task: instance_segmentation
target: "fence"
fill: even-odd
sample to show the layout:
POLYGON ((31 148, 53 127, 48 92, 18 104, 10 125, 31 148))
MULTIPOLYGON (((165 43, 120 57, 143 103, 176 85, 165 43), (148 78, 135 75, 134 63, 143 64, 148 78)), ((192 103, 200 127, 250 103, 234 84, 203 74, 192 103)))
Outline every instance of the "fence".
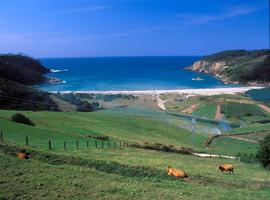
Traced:
MULTIPOLYGON (((75 147, 76 150, 83 149, 81 148, 86 147, 87 149, 91 147, 104 149, 105 148, 111 148, 116 149, 114 148, 131 147, 136 147, 136 145, 129 143, 125 141, 121 141, 105 140, 98 139, 92 140, 92 145, 89 139, 87 139, 83 144, 77 140, 74 141, 75 147)), ((247 159, 247 155, 233 156, 224 155, 218 154, 211 154, 213 153, 206 154, 196 153, 192 153, 192 155, 200 157, 209 158, 221 158, 232 159, 243 162, 254 164, 256 164, 259 162, 254 158, 256 157, 250 157, 249 155, 249 159, 247 159)), ((47 146, 48 150, 55 150, 53 140, 49 139, 47 143, 47 146)), ((73 148, 69 148, 67 141, 63 141, 62 144, 62 150, 66 151, 73 148)), ((25 136, 25 144, 23 145, 30 146, 31 141, 28 136, 25 136)), ((3 131, 0 131, 0 141, 1 143, 5 143, 4 135, 3 131)))
MULTIPOLYGON (((75 149, 77 149, 77 150, 82 148, 84 147, 88 148, 92 147, 97 148, 119 148, 131 146, 131 144, 125 141, 116 141, 112 140, 92 139, 88 139, 84 140, 84 145, 82 141, 76 140, 74 141, 73 145, 75 144, 75 149)), ((74 149, 74 148, 69 148, 69 145, 72 146, 72 144, 67 142, 68 141, 63 141, 62 144, 62 148, 65 152, 66 151, 69 149, 74 149)), ((47 142, 47 146, 48 150, 53 150, 57 149, 54 147, 54 141, 50 139, 47 142)), ((31 146, 31 139, 27 136, 25 136, 25 143, 22 145, 31 146)), ((3 131, 0 131, 0 139, 1 143, 5 143, 6 142, 3 131)))

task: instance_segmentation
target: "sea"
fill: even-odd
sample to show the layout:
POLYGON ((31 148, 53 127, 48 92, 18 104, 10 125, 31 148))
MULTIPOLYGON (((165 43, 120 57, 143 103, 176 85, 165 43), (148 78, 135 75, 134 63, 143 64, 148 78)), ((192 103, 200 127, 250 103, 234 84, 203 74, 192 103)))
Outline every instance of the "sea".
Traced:
POLYGON ((161 90, 180 89, 203 88, 234 87, 236 85, 226 85, 214 77, 206 74, 198 73, 185 70, 186 67, 190 66, 194 62, 200 59, 200 57, 190 56, 174 56, 166 57, 163 56, 159 57, 96 57, 74 58, 43 58, 39 59, 43 65, 52 70, 45 76, 58 78, 63 82, 59 83, 49 84, 47 83, 36 86, 40 89, 47 91, 83 91, 87 90, 104 91, 135 90, 161 90))

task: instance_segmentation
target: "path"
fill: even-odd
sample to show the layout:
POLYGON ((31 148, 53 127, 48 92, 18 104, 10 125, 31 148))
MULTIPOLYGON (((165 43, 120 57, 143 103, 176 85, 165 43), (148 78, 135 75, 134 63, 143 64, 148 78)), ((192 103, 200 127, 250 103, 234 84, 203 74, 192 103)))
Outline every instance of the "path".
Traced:
POLYGON ((198 109, 199 104, 194 104, 189 107, 181 111, 189 114, 191 114, 197 107, 198 109))
POLYGON ((263 104, 258 104, 259 106, 260 107, 267 112, 270 113, 270 108, 267 106, 263 104))
POLYGON ((156 95, 156 98, 157 106, 163 110, 166 110, 165 106, 165 102, 167 101, 161 99, 159 95, 156 95))
POLYGON ((260 142, 258 142, 254 140, 243 138, 235 136, 228 136, 231 138, 240 140, 252 143, 258 144, 260 142))
POLYGON ((222 155, 218 154, 220 155, 215 154, 211 154, 197 153, 192 153, 192 155, 200 157, 204 157, 205 159, 205 157, 212 158, 223 158, 236 159, 236 157, 234 156, 230 156, 222 155))
POLYGON ((219 105, 217 105, 215 117, 215 120, 221 120, 221 106, 219 105))

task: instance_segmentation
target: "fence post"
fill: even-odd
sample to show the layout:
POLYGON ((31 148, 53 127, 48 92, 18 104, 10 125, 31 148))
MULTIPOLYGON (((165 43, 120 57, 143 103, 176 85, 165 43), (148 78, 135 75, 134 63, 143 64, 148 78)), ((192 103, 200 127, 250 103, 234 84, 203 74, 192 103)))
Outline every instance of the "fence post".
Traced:
POLYGON ((25 141, 26 141, 26 145, 29 146, 29 143, 28 136, 26 136, 25 141))
POLYGON ((104 148, 104 143, 102 139, 102 148, 104 148))
POLYGON ((89 141, 87 139, 87 148, 89 148, 89 141))
POLYGON ((76 141, 76 146, 78 150, 79 148, 79 143, 77 139, 76 141))
POLYGON ((210 159, 211 157, 211 152, 210 154, 210 159))
POLYGON ((67 150, 66 146, 66 142, 64 140, 64 150, 66 151, 67 150))
POLYGON ((121 140, 119 143, 120 148, 122 145, 121 140))
POLYGON ((3 137, 3 132, 1 130, 1 136, 0 134, 1 140, 1 142, 4 142, 3 137))
POLYGON ((95 141, 95 146, 97 149, 97 141, 95 141))
POLYGON ((52 150, 51 140, 48 141, 49 149, 50 150, 52 150))

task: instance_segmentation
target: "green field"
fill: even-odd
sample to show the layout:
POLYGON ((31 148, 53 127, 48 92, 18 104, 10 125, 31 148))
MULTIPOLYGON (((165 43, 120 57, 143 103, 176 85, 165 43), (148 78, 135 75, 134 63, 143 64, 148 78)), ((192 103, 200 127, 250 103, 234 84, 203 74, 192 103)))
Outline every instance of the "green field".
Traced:
POLYGON ((241 117, 256 116, 267 116, 267 114, 260 108, 256 105, 247 104, 241 103, 230 102, 221 106, 221 112, 225 114, 226 118, 233 118, 240 119, 241 117))
MULTIPOLYGON (((0 186, 0 199, 113 199, 267 199, 270 195, 270 177, 269 172, 258 165, 245 164, 236 160, 201 158, 190 155, 153 151, 119 146, 120 141, 132 143, 159 143, 169 145, 191 147, 191 136, 188 126, 189 121, 184 117, 156 111, 115 109, 88 113, 72 112, 21 112, 35 123, 34 127, 12 122, 9 118, 17 111, 0 111, 0 129, 3 133, 5 143, 0 145, 0 173, 1 177, 0 186), (25 136, 28 136, 30 147, 26 147, 33 153, 33 158, 26 160, 18 160, 15 156, 18 150, 15 146, 20 147, 25 146, 25 136), (189 176, 186 180, 180 180, 166 175, 166 169, 168 165, 185 170, 189 176), (235 164, 235 175, 223 174, 216 170, 216 163, 229 163, 235 164), (111 143, 118 142, 116 148, 110 147, 101 148, 101 142, 87 136, 109 136, 111 143), (52 141, 52 151, 48 150, 48 139, 52 141), (63 144, 64 140, 67 145, 67 151, 64 151, 63 144), (79 150, 76 149, 76 140, 79 140, 79 150), (95 141, 98 141, 99 148, 95 148, 95 141), (88 139, 90 145, 88 149, 86 145, 88 139)), ((244 153, 255 153, 257 145, 255 144, 235 139, 213 141, 209 148, 203 146, 210 135, 197 131, 194 150, 231 155, 235 155, 240 151, 244 153)), ((205 129, 207 124, 212 128, 214 121, 203 120, 198 122, 198 129, 205 129)))
POLYGON ((0 155, 1 159, 0 167, 7 170, 1 170, 1 183, 0 191, 2 199, 36 199, 37 197, 43 199, 157 199, 268 199, 270 192, 269 172, 256 165, 250 165, 235 161, 229 161, 235 165, 235 175, 223 174, 215 169, 215 162, 228 162, 227 160, 219 159, 205 159, 170 153, 165 153, 125 148, 112 150, 108 149, 83 150, 64 153, 53 153, 33 151, 33 159, 22 161, 13 156, 14 152, 7 152, 6 147, 1 147, 0 155), (189 178, 182 180, 166 176, 165 170, 168 164, 184 170, 188 173, 189 178))
POLYGON ((195 115, 205 117, 209 119, 215 119, 216 107, 216 105, 214 104, 208 104, 210 105, 206 105, 195 110, 192 114, 195 115))

